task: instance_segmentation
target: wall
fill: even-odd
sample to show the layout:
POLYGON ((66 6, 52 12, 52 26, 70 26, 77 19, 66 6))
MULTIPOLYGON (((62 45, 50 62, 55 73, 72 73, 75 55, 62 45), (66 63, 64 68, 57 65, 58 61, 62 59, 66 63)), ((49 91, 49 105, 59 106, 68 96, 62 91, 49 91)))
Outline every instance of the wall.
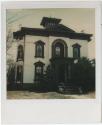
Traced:
POLYGON ((96 44, 94 41, 92 41, 88 43, 88 58, 91 59, 95 59, 96 52, 95 48, 96 44))
POLYGON ((61 37, 51 37, 53 36, 49 37, 49 47, 50 45, 49 52, 49 58, 51 58, 52 51, 51 47, 54 40, 59 39, 61 39, 65 41, 67 45, 68 49, 68 57, 73 57, 73 49, 72 45, 76 43, 79 43, 77 44, 81 45, 80 51, 81 57, 88 57, 88 42, 85 40, 78 40, 72 39, 61 37))
POLYGON ((48 51, 49 47, 48 37, 34 36, 26 35, 25 42, 25 48, 24 63, 24 73, 23 82, 26 83, 33 83, 34 81, 34 76, 35 68, 34 63, 40 61, 44 63, 45 65, 44 69, 45 71, 46 67, 49 63, 48 57, 49 55, 48 51), (41 40, 45 43, 44 48, 44 58, 35 58, 35 42, 39 40, 41 40))
POLYGON ((34 63, 40 61, 44 63, 45 64, 44 69, 45 72, 46 68, 48 65, 50 61, 48 60, 51 58, 52 54, 52 45, 53 41, 57 39, 61 39, 65 41, 68 47, 68 57, 73 57, 73 49, 72 45, 76 43, 80 44, 81 46, 81 51, 80 49, 81 57, 85 56, 83 57, 87 57, 88 55, 88 42, 87 42, 84 40, 78 40, 66 38, 60 37, 55 37, 49 36, 51 37, 36 36, 26 35, 25 40, 25 48, 24 63, 24 71, 23 82, 26 83, 34 83, 34 78, 35 68, 34 63), (39 40, 41 40, 45 43, 44 48, 44 58, 35 58, 35 42, 39 40))

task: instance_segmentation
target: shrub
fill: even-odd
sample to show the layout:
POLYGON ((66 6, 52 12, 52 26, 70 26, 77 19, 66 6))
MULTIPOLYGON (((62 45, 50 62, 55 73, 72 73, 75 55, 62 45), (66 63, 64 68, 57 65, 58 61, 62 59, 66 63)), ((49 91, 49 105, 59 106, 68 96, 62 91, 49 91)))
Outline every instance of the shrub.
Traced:
POLYGON ((84 57, 82 58, 80 58, 77 63, 73 64, 73 73, 72 71, 73 77, 72 75, 73 79, 73 83, 78 85, 82 87, 82 89, 86 92, 93 90, 95 90, 95 60, 91 61, 88 59, 84 57))
POLYGON ((51 66, 52 65, 48 65, 47 69, 45 73, 45 74, 40 77, 40 82, 36 84, 39 84, 37 85, 40 90, 50 91, 54 91, 58 88, 57 87, 56 81, 53 80, 53 74, 54 76, 53 71, 53 70, 51 66))

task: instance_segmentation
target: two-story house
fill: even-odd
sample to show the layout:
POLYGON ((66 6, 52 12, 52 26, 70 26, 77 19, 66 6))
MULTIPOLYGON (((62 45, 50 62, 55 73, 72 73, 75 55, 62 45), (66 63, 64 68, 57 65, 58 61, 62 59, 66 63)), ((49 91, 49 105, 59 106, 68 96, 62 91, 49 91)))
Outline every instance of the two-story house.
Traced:
POLYGON ((15 79, 16 83, 34 83, 38 81, 39 81, 39 79, 40 75, 44 74, 49 64, 51 65, 54 71, 53 78, 55 81, 60 82, 66 82, 70 81, 71 77, 71 73, 72 65, 73 64, 75 59, 82 57, 88 57, 88 43, 91 39, 91 34, 82 33, 78 33, 60 23, 61 19, 45 17, 43 17, 43 18, 40 25, 44 26, 42 27, 44 28, 35 28, 21 27, 21 30, 18 31, 13 33, 14 39, 16 39, 17 43, 17 55, 16 68, 15 79))

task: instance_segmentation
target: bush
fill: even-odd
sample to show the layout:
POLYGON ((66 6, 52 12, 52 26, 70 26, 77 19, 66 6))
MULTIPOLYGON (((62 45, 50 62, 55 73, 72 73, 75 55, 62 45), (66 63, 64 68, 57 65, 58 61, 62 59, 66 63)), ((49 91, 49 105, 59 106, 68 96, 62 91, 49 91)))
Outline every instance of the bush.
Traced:
POLYGON ((7 83, 9 84, 13 84, 15 81, 15 66, 13 65, 10 67, 9 68, 7 74, 7 83))
MULTIPOLYGON (((86 92, 95 90, 95 60, 91 61, 88 59, 84 57, 79 59, 78 58, 78 62, 73 64, 72 67, 72 78, 70 82, 71 84, 71 86, 76 87, 82 88, 83 92, 86 92)), ((56 91, 58 86, 57 80, 56 82, 53 78, 54 78, 54 71, 52 66, 50 64, 47 68, 46 73, 40 77, 40 80, 38 84, 37 82, 37 87, 41 92, 41 90, 44 91, 56 91)))
POLYGON ((38 89, 41 91, 56 91, 57 89, 57 85, 56 81, 53 80, 53 70, 51 66, 49 64, 47 68, 47 69, 44 75, 40 76, 39 84, 38 82, 36 86, 37 86, 37 90, 38 89))
POLYGON ((75 84, 82 87, 82 89, 86 92, 95 90, 95 60, 91 61, 88 59, 84 57, 82 58, 80 58, 77 63, 73 64, 73 73, 72 71, 73 76, 72 74, 73 80, 73 84, 75 84))

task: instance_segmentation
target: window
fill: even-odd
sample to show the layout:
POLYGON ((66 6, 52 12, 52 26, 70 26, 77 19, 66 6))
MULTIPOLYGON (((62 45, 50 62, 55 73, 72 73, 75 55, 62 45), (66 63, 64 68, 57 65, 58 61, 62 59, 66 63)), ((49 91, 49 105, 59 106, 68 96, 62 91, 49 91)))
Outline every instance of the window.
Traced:
POLYGON ((56 47, 55 50, 56 56, 60 56, 60 47, 56 47))
POLYGON ((67 57, 68 53, 68 49, 67 45, 65 41, 61 39, 56 39, 52 44, 52 58, 62 58, 67 57))
POLYGON ((41 77, 43 73, 43 71, 44 63, 43 63, 39 61, 40 62, 37 62, 33 65, 35 65, 35 79, 34 77, 35 81, 39 81, 39 80, 41 77))
POLYGON ((80 47, 82 47, 78 44, 75 44, 71 47, 73 47, 73 57, 76 58, 80 58, 80 47))
POLYGON ((37 41, 35 44, 36 47, 35 56, 36 57, 44 58, 44 45, 45 43, 41 41, 37 41))
POLYGON ((39 43, 37 46, 37 55, 38 57, 42 57, 42 47, 39 43))
POLYGON ((17 71, 16 82, 22 83, 23 81, 23 66, 19 65, 17 67, 17 71))
POLYGON ((51 51, 54 51, 54 55, 52 56, 57 57, 64 57, 64 47, 63 43, 57 42, 54 46, 54 50, 51 51))
POLYGON ((79 50, 79 48, 75 48, 77 47, 73 48, 73 57, 76 58, 80 57, 79 50))
POLYGON ((17 62, 19 60, 23 60, 24 58, 23 47, 24 46, 20 45, 19 44, 18 49, 17 62))
POLYGON ((55 57, 64 57, 64 45, 62 43, 58 42, 55 44, 55 57))
POLYGON ((41 74, 42 72, 42 67, 41 66, 37 66, 36 68, 36 72, 37 74, 41 74))

